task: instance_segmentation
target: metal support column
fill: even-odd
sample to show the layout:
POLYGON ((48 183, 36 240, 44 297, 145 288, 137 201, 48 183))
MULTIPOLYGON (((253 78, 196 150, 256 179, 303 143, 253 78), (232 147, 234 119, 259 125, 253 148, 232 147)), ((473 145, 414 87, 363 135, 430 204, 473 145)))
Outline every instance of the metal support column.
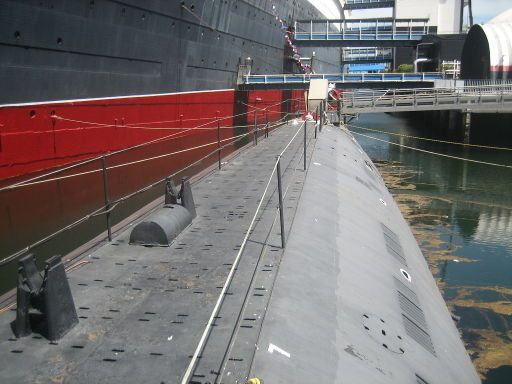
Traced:
POLYGON ((307 121, 304 121, 304 130, 303 149, 303 160, 304 170, 305 172, 307 167, 306 156, 307 138, 307 121))
POLYGON ((281 157, 280 155, 276 157, 277 163, 277 174, 278 188, 279 204, 280 224, 281 238, 282 248, 284 249, 286 245, 285 231, 284 227, 283 196, 282 189, 281 170, 280 163, 281 157))
POLYGON ((254 113, 254 137, 255 145, 259 144, 258 143, 258 135, 257 118, 257 111, 255 108, 254 113))
POLYGON ((220 132, 220 121, 218 117, 218 111, 217 113, 217 135, 218 153, 218 169, 221 170, 221 149, 220 132))
POLYGON ((319 111, 320 109, 320 116, 318 122, 319 120, 319 129, 320 133, 322 131, 323 119, 323 114, 324 106, 322 101, 320 104, 319 111))
POLYGON ((338 123, 338 126, 341 126, 342 122, 341 104, 341 100, 339 98, 337 101, 338 123))
POLYGON ((469 144, 470 142, 471 119, 471 111, 468 110, 464 112, 463 113, 464 140, 464 144, 469 144))
POLYGON ((109 196, 108 181, 108 176, 106 162, 106 157, 102 155, 102 172, 103 176, 104 194, 105 210, 107 227, 108 241, 110 242, 112 241, 111 224, 111 217, 109 196))
POLYGON ((265 109, 265 121, 266 119, 265 128, 265 137, 268 138, 269 136, 269 126, 268 111, 269 110, 265 109))

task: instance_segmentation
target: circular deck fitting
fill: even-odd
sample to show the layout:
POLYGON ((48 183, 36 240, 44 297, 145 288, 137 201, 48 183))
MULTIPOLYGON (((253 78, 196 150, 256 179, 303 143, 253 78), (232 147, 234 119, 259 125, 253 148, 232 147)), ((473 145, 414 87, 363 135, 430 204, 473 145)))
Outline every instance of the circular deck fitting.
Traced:
POLYGON ((401 274, 406 280, 410 282, 412 281, 411 276, 406 270, 402 269, 400 269, 401 274))
POLYGON ((402 336, 395 331, 392 325, 388 324, 384 319, 376 315, 367 313, 362 315, 363 327, 371 338, 384 349, 397 354, 403 354, 405 353, 402 336))

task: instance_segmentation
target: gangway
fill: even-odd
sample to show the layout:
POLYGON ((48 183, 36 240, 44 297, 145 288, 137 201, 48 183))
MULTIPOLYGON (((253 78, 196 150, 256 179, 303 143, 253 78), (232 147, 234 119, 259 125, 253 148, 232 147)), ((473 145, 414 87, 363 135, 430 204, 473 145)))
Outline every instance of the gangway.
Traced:
POLYGON ((405 87, 410 88, 419 87, 421 88, 432 87, 435 81, 443 78, 443 74, 436 72, 426 73, 356 73, 324 74, 286 74, 264 75, 246 75, 242 77, 242 81, 239 85, 239 89, 306 89, 309 85, 309 81, 313 79, 327 79, 330 83, 334 83, 339 88, 377 88, 381 89, 393 87, 396 88, 401 88, 405 87))
POLYGON ((383 46, 406 46, 415 45, 425 35, 436 31, 435 27, 429 26, 429 18, 409 19, 379 18, 373 18, 369 19, 353 19, 349 20, 333 19, 297 20, 294 24, 294 32, 293 39, 294 43, 306 46, 337 46, 341 45, 346 46, 368 47, 383 46))
POLYGON ((446 110, 454 110, 469 111, 477 113, 512 113, 512 84, 503 84, 501 85, 475 86, 465 86, 454 88, 424 88, 373 90, 361 90, 343 93, 341 98, 329 105, 329 111, 337 111, 341 114, 396 112, 446 110))
POLYGON ((375 47, 367 48, 356 48, 352 47, 350 48, 344 48, 342 51, 342 65, 347 64, 353 64, 376 63, 385 63, 393 61, 393 53, 391 48, 379 48, 375 47))
POLYGON ((389 8, 394 7, 396 1, 392 0, 345 0, 344 10, 353 10, 368 9, 385 8, 389 8))

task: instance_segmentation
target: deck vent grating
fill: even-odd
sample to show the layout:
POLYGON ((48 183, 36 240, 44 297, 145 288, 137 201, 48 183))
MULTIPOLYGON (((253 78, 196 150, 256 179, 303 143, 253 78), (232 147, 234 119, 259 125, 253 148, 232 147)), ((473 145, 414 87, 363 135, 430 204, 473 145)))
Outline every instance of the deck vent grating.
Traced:
POLYGON ((407 263, 405 258, 403 254, 398 252, 389 245, 389 243, 386 243, 386 248, 389 254, 392 256, 405 266, 407 266, 407 263))
POLYGON ((402 264, 407 267, 407 262, 404 253, 403 249, 398 238, 397 234, 390 229, 385 225, 381 223, 382 228, 385 242, 386 246, 387 252, 402 264))
POLYGON ((381 226, 384 233, 391 238, 398 244, 399 243, 399 239, 396 233, 392 231, 389 227, 382 223, 381 222, 381 226))
POLYGON ((406 332, 409 336, 417 342, 429 352, 435 356, 436 354, 429 334, 418 325, 414 321, 404 314, 402 316, 406 332))
POLYGON ((407 286, 401 281, 395 277, 394 278, 395 285, 398 291, 399 291, 413 303, 419 307, 419 301, 417 296, 415 292, 407 286))
POLYGON ((356 177, 355 176, 356 180, 357 181, 362 184, 367 188, 370 190, 372 190, 372 189, 369 183, 368 183, 357 176, 356 177))
POLYGON ((419 384, 430 384, 427 381, 417 374, 415 374, 416 378, 416 383, 419 384))
POLYGON ((423 311, 420 307, 406 297, 402 292, 398 291, 398 295, 400 307, 404 313, 412 319, 419 325, 424 329, 428 329, 423 311))

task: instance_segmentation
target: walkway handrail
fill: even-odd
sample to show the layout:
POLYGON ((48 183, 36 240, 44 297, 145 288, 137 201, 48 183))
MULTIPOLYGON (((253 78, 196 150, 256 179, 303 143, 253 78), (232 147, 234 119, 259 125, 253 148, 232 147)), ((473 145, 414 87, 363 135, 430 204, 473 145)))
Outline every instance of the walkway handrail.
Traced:
POLYGON ((294 32, 292 38, 297 41, 326 40, 371 40, 370 38, 377 40, 416 40, 422 36, 430 33, 429 18, 412 18, 404 19, 382 18, 374 18, 372 19, 322 19, 300 20, 295 21, 294 26, 294 32))
MULTIPOLYGON (((256 209, 253 215, 249 226, 246 230, 242 242, 235 258, 232 264, 227 277, 218 296, 216 303, 211 313, 208 321, 203 331, 200 339, 184 374, 181 379, 181 384, 188 384, 192 376, 199 357, 207 341, 209 335, 212 329, 212 325, 222 306, 227 292, 230 286, 239 264, 256 221, 269 190, 273 178, 277 174, 279 193, 281 221, 281 235, 284 240, 284 223, 282 215, 283 211, 282 198, 281 173, 280 166, 281 158, 286 151, 294 141, 299 134, 305 127, 306 121, 302 121, 294 135, 276 158, 271 172, 269 176, 264 190, 260 198, 256 209)), ((283 249, 285 244, 283 239, 283 249)))
MULTIPOLYGON (((361 111, 375 111, 392 108, 396 109, 414 107, 421 107, 426 110, 430 106, 432 110, 439 109, 448 109, 449 106, 458 107, 463 107, 467 109, 481 106, 485 106, 508 107, 512 100, 512 84, 497 84, 486 86, 465 86, 450 88, 424 88, 402 89, 368 90, 362 90, 342 93, 340 99, 335 104, 339 104, 342 112, 347 113, 361 111)), ((338 109, 334 104, 334 109, 338 109)))
MULTIPOLYGON (((103 215, 109 216, 112 211, 121 203, 125 202, 133 197, 149 190, 165 181, 166 179, 174 177, 199 164, 208 158, 222 151, 227 147, 232 145, 247 137, 254 135, 263 130, 266 132, 270 129, 280 126, 290 115, 288 112, 283 117, 272 124, 263 122, 257 125, 254 129, 242 134, 224 139, 215 141, 170 153, 163 154, 156 157, 168 156, 187 151, 190 151, 211 146, 216 148, 204 156, 179 170, 174 172, 139 189, 113 201, 106 201, 103 206, 78 219, 66 226, 9 255, 0 260, 0 267, 7 264, 38 246, 48 242, 64 232, 69 230, 96 216, 103 215)), ((124 164, 101 168, 80 173, 76 175, 88 174, 92 172, 102 172, 105 178, 107 170, 116 167, 127 165, 137 164, 148 159, 143 159, 124 164)), ((79 164, 88 164, 94 161, 101 161, 105 157, 99 157, 79 164)), ((286 100, 280 103, 288 102, 290 100, 286 100)), ((108 225, 107 232, 110 228, 110 225, 108 225)))
POLYGON ((422 73, 347 73, 325 74, 284 74, 262 75, 247 75, 243 76, 243 81, 245 85, 256 84, 283 84, 306 83, 313 79, 327 79, 329 82, 338 83, 393 82, 431 82, 444 78, 443 72, 424 72, 422 73))

